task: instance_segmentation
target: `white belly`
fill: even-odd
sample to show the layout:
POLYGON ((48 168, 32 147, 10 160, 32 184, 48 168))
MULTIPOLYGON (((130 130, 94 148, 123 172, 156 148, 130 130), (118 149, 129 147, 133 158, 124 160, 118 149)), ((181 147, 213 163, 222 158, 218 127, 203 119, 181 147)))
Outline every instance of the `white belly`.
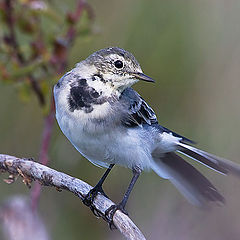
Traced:
POLYGON ((82 110, 60 114, 57 110, 56 115, 57 120, 62 131, 78 151, 91 162, 104 167, 108 167, 110 163, 116 164, 130 168, 137 166, 143 169, 147 169, 150 167, 151 155, 149 143, 139 136, 143 130, 134 128, 130 128, 130 129, 118 127, 117 128, 95 124, 88 119, 79 115, 84 114, 82 110))

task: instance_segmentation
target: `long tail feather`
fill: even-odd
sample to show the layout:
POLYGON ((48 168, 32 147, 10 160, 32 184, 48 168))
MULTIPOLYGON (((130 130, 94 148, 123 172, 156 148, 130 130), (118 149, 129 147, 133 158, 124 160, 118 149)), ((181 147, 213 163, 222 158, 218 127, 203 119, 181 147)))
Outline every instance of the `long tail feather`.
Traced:
POLYGON ((224 198, 210 182, 207 178, 202 175, 201 173, 179 156, 172 152, 170 152, 158 158, 154 156, 154 160, 152 168, 159 176, 169 179, 177 188, 192 204, 200 206, 207 206, 209 202, 215 202, 224 203, 224 198))
POLYGON ((178 143, 179 147, 180 147, 178 151, 179 152, 213 169, 221 173, 226 174, 233 174, 239 177, 240 177, 240 164, 235 163, 223 158, 218 157, 214 155, 201 150, 191 146, 183 143, 178 143))

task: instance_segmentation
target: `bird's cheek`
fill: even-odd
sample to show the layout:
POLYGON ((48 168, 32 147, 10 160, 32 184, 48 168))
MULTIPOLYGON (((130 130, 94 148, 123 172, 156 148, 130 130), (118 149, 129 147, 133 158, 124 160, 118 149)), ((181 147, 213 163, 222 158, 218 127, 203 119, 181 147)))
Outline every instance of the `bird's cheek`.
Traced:
POLYGON ((128 88, 129 87, 138 82, 139 80, 131 78, 129 78, 125 80, 125 84, 128 88))

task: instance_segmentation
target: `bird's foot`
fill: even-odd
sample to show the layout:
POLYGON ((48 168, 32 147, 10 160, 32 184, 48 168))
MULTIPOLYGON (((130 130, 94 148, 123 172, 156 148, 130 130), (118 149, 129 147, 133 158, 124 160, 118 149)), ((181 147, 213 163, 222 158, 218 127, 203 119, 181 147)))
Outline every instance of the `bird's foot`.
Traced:
POLYGON ((94 206, 93 203, 93 202, 95 198, 99 193, 103 195, 108 198, 108 197, 103 190, 102 186, 98 185, 97 185, 89 191, 82 201, 83 203, 84 204, 89 207, 95 216, 100 217, 101 217, 101 215, 94 206))
POLYGON ((110 206, 105 212, 105 218, 108 223, 111 230, 117 229, 116 228, 116 226, 115 226, 113 221, 113 217, 116 211, 119 210, 123 212, 124 214, 128 215, 127 211, 125 209, 123 204, 122 203, 118 203, 120 204, 110 206))

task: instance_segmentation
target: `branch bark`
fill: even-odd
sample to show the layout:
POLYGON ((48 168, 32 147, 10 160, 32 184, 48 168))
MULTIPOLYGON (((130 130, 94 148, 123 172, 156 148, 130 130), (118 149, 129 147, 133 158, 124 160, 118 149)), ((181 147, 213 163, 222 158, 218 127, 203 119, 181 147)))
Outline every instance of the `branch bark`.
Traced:
MULTIPOLYGON (((4 172, 9 172, 11 175, 9 182, 13 182, 14 180, 13 176, 17 176, 19 175, 23 178, 23 182, 28 185, 35 180, 39 181, 42 185, 47 186, 52 186, 58 189, 63 189, 72 192, 82 200, 86 195, 93 187, 79 179, 73 177, 61 172, 55 170, 33 161, 32 159, 18 158, 10 155, 0 154, 0 169, 4 172)), ((117 210, 113 217, 114 224, 119 231, 124 235, 126 239, 133 240, 145 240, 144 236, 141 232, 128 216, 123 213, 119 210, 117 210)), ((93 203, 95 209, 99 216, 101 216, 105 221, 105 212, 110 206, 114 204, 112 201, 101 194, 98 194, 93 203)))

